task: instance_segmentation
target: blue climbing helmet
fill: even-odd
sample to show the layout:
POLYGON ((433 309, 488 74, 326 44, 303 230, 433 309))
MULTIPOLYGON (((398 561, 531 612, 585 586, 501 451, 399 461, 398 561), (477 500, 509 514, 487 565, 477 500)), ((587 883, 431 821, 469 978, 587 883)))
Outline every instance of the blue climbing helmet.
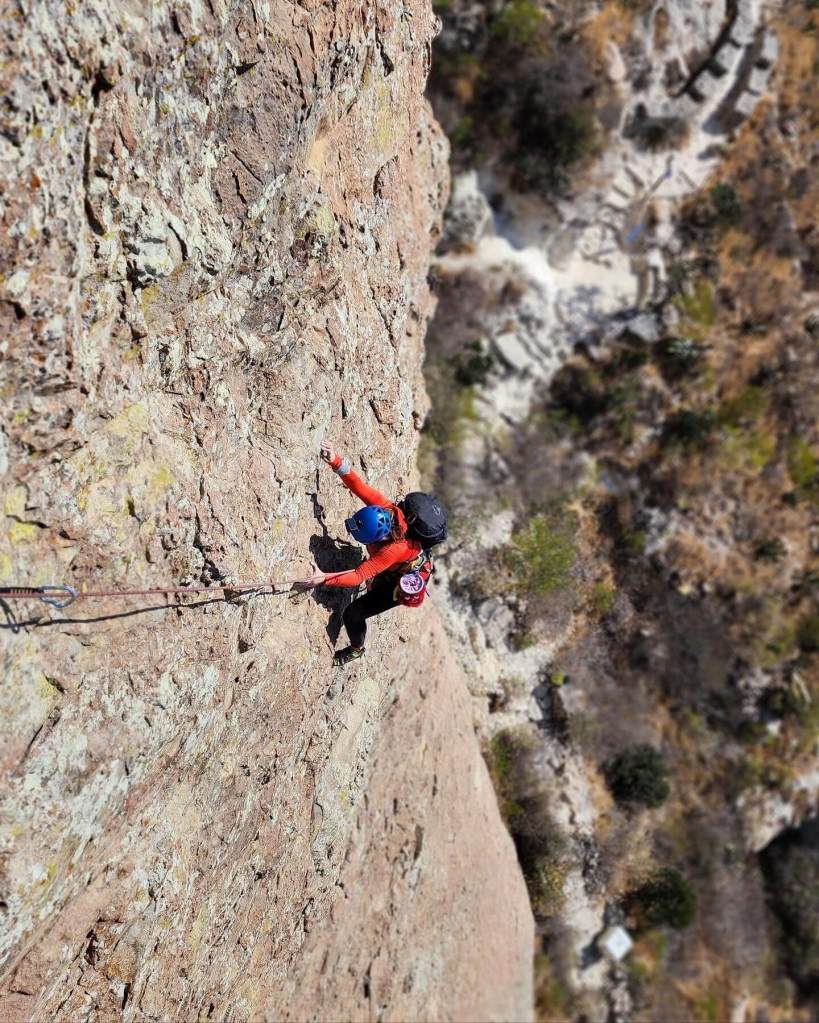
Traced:
POLYGON ((391 535, 393 526, 391 513, 386 509, 376 505, 372 505, 363 508, 353 516, 346 520, 345 525, 349 534, 360 543, 367 544, 378 542, 386 539, 391 535))

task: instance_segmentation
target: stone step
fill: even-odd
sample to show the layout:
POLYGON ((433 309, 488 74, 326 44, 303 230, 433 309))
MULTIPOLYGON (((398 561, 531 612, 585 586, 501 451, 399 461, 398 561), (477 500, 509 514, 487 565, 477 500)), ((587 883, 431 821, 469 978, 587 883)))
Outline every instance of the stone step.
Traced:
POLYGON ((772 32, 767 31, 764 37, 761 49, 756 64, 757 68, 766 69, 772 68, 776 63, 778 59, 780 50, 778 39, 772 32))
POLYGON ((748 78, 747 91, 756 96, 761 96, 767 92, 771 74, 769 70, 763 68, 755 67, 748 78))

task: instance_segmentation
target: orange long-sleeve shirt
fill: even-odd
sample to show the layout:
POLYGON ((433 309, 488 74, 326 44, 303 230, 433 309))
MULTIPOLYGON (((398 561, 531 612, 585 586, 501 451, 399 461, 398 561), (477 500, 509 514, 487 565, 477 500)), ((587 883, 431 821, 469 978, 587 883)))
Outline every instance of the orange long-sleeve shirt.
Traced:
MULTIPOLYGON (((390 539, 366 545, 370 557, 355 569, 334 576, 326 580, 324 585, 338 587, 355 587, 392 568, 415 559, 421 553, 422 545, 416 541, 405 536, 407 528, 406 518, 400 508, 383 494, 368 485, 352 470, 339 473, 341 480, 347 488, 366 504, 383 507, 391 512, 398 527, 397 532, 402 535, 397 539, 390 539)), ((343 460, 339 455, 329 464, 336 471, 343 467, 343 460)))

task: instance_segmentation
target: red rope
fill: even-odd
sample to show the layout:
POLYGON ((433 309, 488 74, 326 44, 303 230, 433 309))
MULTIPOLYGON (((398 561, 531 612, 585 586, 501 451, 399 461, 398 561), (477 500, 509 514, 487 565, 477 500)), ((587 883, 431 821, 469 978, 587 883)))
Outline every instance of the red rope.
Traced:
MULTIPOLYGON (((200 593, 217 590, 229 590, 238 592, 246 590, 254 590, 269 587, 274 588, 285 585, 289 587, 291 583, 269 581, 255 584, 223 584, 204 587, 167 587, 144 589, 77 591, 75 599, 115 597, 120 596, 142 596, 164 594, 200 593)), ((0 587, 0 597, 13 599, 40 598, 43 593, 47 594, 58 587, 46 586, 25 588, 0 587)))
MULTIPOLYGON (((161 587, 142 589, 122 589, 81 591, 60 585, 45 585, 33 587, 0 587, 0 599, 39 599, 55 590, 63 592, 74 590, 73 600, 92 598, 159 595, 166 594, 193 594, 224 590, 239 592, 270 588, 274 590, 286 585, 289 591, 294 585, 292 581, 268 581, 254 583, 232 583, 228 582, 201 587, 161 587)), ((343 573, 328 573, 329 578, 343 573)))
POLYGON ((119 590, 79 591, 76 599, 127 596, 145 596, 163 594, 203 593, 218 590, 228 590, 238 592, 248 590, 255 590, 269 587, 273 589, 287 584, 288 588, 293 584, 287 582, 265 581, 253 584, 232 584, 226 583, 202 587, 185 587, 155 588, 140 590, 119 590))

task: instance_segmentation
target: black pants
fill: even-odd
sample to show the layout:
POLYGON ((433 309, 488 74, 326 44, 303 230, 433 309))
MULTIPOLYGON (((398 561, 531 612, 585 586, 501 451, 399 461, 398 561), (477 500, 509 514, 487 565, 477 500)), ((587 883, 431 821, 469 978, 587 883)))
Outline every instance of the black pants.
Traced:
POLYGON ((366 620, 398 606, 398 602, 393 595, 395 590, 396 579, 377 583, 365 594, 354 600, 345 610, 343 614, 343 620, 351 645, 359 648, 364 646, 367 631, 366 620))

